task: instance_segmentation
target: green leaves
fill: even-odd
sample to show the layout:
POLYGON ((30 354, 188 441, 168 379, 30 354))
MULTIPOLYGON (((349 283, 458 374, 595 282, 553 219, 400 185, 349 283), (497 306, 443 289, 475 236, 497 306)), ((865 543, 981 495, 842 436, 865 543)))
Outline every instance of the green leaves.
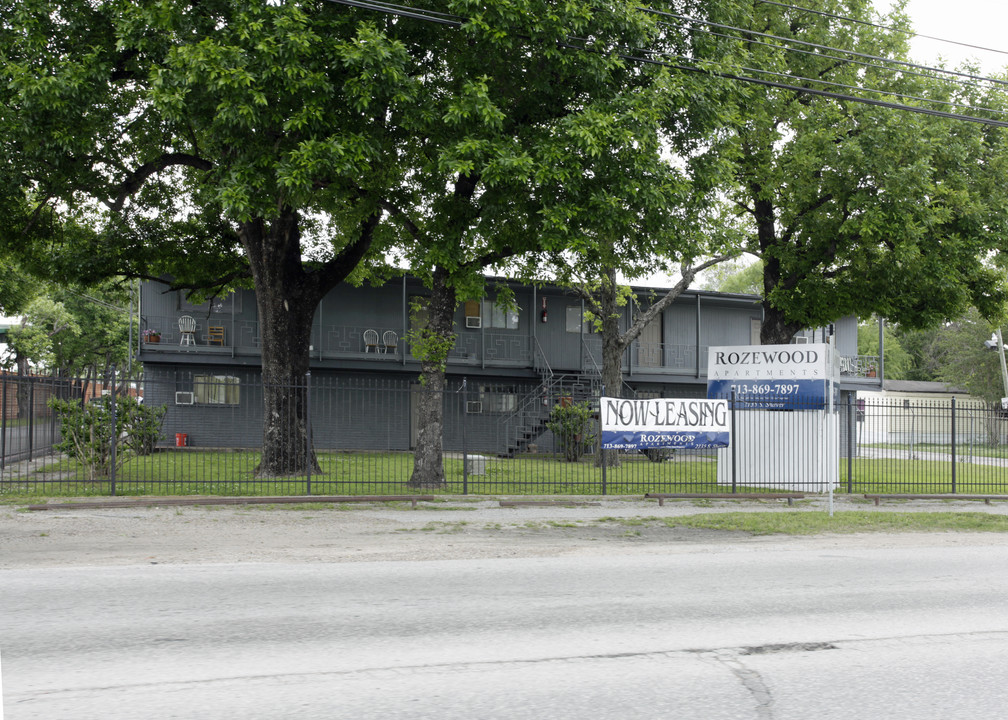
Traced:
MULTIPOLYGON (((1005 152, 987 139, 981 126, 778 90, 753 88, 744 121, 737 129, 739 153, 732 197, 751 230, 745 248, 764 260, 766 326, 779 329, 764 341, 787 342, 793 330, 825 324, 842 315, 877 312, 908 325, 928 324, 960 314, 972 302, 1001 303, 1004 293, 983 267, 996 242, 992 229, 1004 227, 1004 190, 990 185, 986 169, 1005 152)), ((866 21, 859 24, 839 23, 803 11, 765 4, 754 6, 753 28, 832 47, 856 47, 860 53, 901 59, 907 49, 902 35, 878 27, 903 21, 898 17, 879 23, 865 7, 827 2, 821 9, 866 21)), ((936 79, 886 70, 884 62, 865 64, 751 43, 748 64, 796 78, 811 78, 879 91, 878 97, 892 100, 892 93, 923 98, 948 99, 948 85, 936 79)), ((984 97, 958 94, 963 107, 1004 106, 1001 91, 991 91, 984 97)))

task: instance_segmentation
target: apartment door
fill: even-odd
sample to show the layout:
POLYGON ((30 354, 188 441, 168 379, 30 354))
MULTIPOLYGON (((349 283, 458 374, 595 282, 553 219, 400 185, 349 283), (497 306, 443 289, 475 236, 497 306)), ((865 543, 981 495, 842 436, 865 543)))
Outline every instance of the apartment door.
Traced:
POLYGON ((638 345, 637 362, 638 367, 661 367, 663 363, 663 328, 662 315, 660 314, 654 320, 644 327, 637 341, 638 345))

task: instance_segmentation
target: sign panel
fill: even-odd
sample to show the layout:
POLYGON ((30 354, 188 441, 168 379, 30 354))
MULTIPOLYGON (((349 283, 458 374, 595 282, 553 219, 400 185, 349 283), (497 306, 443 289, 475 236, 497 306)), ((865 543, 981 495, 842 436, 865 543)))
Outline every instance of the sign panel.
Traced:
POLYGON ((826 344, 805 344, 799 345, 736 346, 710 347, 708 362, 708 398, 730 398, 734 390, 737 403, 744 407, 812 409, 825 407, 828 399, 828 387, 832 374, 832 348, 826 344))
POLYGON ((728 447, 730 440, 730 413, 727 401, 703 399, 658 399, 640 400, 602 397, 600 404, 601 437, 603 449, 632 450, 647 448, 707 448, 728 447))

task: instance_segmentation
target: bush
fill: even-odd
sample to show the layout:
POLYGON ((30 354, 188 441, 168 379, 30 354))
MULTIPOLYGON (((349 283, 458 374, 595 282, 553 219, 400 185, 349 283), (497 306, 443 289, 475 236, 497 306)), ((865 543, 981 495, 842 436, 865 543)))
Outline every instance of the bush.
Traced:
POLYGON ((643 448, 639 450, 640 453, 646 456, 649 461, 658 463, 673 459, 676 449, 674 448, 666 448, 643 448))
POLYGON ((552 431, 558 442, 562 453, 568 462, 576 462, 595 441, 595 436, 593 432, 593 411, 591 406, 588 402, 557 404, 551 411, 550 418, 546 424, 548 429, 552 431))
MULTIPOLYGON (((48 402, 60 421, 61 440, 53 447, 69 456, 80 461, 86 470, 88 480, 92 481, 109 477, 112 467, 112 406, 109 397, 102 397, 82 406, 79 401, 54 398, 48 402)), ((115 437, 119 439, 116 448, 116 469, 131 456, 151 454, 159 438, 166 408, 162 406, 153 408, 145 406, 132 396, 116 397, 115 437)))

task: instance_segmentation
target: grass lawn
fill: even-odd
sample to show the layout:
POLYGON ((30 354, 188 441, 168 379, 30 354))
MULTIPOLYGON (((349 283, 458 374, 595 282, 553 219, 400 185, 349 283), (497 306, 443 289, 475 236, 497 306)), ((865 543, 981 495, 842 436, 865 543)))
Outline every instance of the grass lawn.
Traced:
POLYGON ((835 513, 831 519, 827 512, 790 512, 758 513, 738 512, 696 515, 662 519, 661 522, 670 527, 682 527, 737 531, 760 535, 784 534, 789 535, 809 535, 825 533, 903 532, 958 531, 995 532, 1008 532, 1008 516, 969 512, 916 512, 912 513, 847 511, 835 513))
MULTIPOLYGON (((320 471, 310 477, 310 494, 351 495, 429 493, 452 495, 641 495, 648 492, 714 493, 728 490, 727 486, 717 484, 717 464, 711 456, 679 456, 670 461, 654 463, 639 455, 628 456, 618 468, 598 469, 590 456, 572 464, 552 455, 528 455, 512 459, 470 455, 469 473, 464 472, 462 458, 448 453, 445 460, 446 486, 434 490, 408 487, 413 467, 413 454, 408 452, 363 453, 319 452, 320 471)), ((309 494, 309 477, 259 478, 255 474, 260 455, 252 450, 222 450, 170 449, 127 460, 116 474, 116 495, 182 495, 189 494, 239 496, 296 495, 309 494)), ((953 493, 952 464, 938 460, 854 459, 849 484, 846 459, 840 461, 838 493, 953 493)), ((111 494, 110 481, 86 482, 84 470, 76 461, 63 459, 31 467, 9 466, 0 480, 0 496, 34 497, 45 496, 97 496, 111 494)), ((1008 494, 1008 468, 960 461, 955 466, 955 493, 1008 494)), ((785 490, 793 488, 750 488, 738 486, 739 492, 785 490)))
MULTIPOLYGON (((859 445, 864 448, 891 450, 897 450, 907 452, 913 451, 935 453, 951 455, 951 446, 947 443, 917 443, 913 444, 885 443, 871 443, 859 445)), ((959 458, 974 456, 996 458, 1008 458, 1008 445, 991 446, 987 444, 971 443, 958 443, 956 449, 956 453, 959 458)))

